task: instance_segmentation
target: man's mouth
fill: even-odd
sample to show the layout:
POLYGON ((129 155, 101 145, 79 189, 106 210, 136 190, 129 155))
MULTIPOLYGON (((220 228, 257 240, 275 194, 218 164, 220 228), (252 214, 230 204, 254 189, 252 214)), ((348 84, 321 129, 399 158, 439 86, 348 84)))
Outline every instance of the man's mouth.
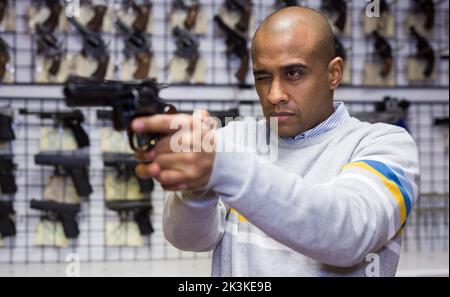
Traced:
POLYGON ((285 122, 289 120, 295 116, 295 114, 291 112, 273 112, 269 115, 272 117, 276 117, 279 123, 285 122))

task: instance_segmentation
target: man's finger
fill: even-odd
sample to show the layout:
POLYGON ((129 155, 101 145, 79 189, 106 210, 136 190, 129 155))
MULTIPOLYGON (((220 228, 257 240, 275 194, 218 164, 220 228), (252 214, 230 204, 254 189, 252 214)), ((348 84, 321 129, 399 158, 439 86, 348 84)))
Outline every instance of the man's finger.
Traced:
POLYGON ((161 171, 161 166, 156 163, 152 163, 150 164, 138 164, 135 169, 135 172, 137 176, 143 179, 147 179, 156 177, 161 171))
POLYGON ((135 160, 136 159, 140 161, 153 161, 157 154, 173 153, 174 152, 171 147, 171 143, 172 137, 174 135, 167 135, 167 136, 160 138, 155 145, 152 150, 148 151, 139 151, 134 153, 135 160))
POLYGON ((192 116, 187 115, 183 114, 173 114, 169 115, 163 114, 159 114, 151 116, 136 118, 132 123, 132 130, 136 133, 155 133, 170 134, 174 133, 182 128, 186 127, 190 127, 192 120, 192 116))
POLYGON ((154 150, 156 155, 158 154, 171 153, 173 152, 171 148, 171 139, 172 135, 168 135, 158 140, 158 141, 154 147, 153 150, 154 150))
POLYGON ((182 191, 188 189, 188 186, 183 184, 182 185, 178 185, 172 186, 161 185, 164 190, 167 191, 182 191))
POLYGON ((169 153, 173 152, 172 151, 170 147, 170 136, 166 136, 158 140, 156 145, 149 151, 138 151, 134 153, 134 158, 139 161, 153 161, 157 155, 158 154, 169 153))
POLYGON ((185 184, 187 188, 187 186, 188 180, 185 175, 181 172, 177 170, 162 170, 159 175, 155 177, 156 180, 166 187, 177 187, 183 184, 185 184))
POLYGON ((159 165, 162 170, 173 169, 178 170, 184 172, 190 168, 188 166, 190 162, 193 166, 195 162, 194 158, 196 153, 169 153, 165 154, 160 154, 155 158, 153 162, 159 165))

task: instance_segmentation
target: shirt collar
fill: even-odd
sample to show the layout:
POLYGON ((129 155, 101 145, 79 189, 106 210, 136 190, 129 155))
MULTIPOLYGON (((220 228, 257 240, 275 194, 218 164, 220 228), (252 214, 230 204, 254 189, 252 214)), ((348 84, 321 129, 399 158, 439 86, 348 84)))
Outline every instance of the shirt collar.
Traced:
POLYGON ((295 140, 305 139, 320 135, 329 131, 333 129, 341 124, 349 118, 350 116, 343 102, 333 102, 334 110, 333 114, 329 116, 326 120, 316 126, 297 135, 290 139, 295 140))

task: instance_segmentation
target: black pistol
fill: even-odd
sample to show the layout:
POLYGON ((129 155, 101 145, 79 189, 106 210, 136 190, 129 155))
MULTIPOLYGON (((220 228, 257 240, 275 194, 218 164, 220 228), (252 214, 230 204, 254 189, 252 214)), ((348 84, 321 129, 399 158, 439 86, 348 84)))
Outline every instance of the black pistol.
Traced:
POLYGON ((198 60, 199 60, 199 54, 198 50, 199 46, 199 43, 193 34, 188 30, 177 27, 173 28, 173 33, 176 39, 176 45, 177 47, 175 53, 176 56, 187 59, 189 62, 186 71, 189 77, 190 77, 194 74, 198 60))
POLYGON ((177 112, 175 107, 163 101, 159 96, 159 92, 162 86, 157 84, 155 79, 148 79, 141 82, 99 81, 77 77, 71 77, 65 84, 64 90, 65 100, 67 105, 73 107, 79 106, 96 107, 104 107, 108 106, 112 107, 114 129, 119 131, 123 130, 127 130, 131 148, 136 151, 149 151, 163 135, 159 134, 151 135, 137 135, 131 128, 131 123, 135 118, 160 114, 173 114, 177 112))
POLYGON ((229 27, 222 19, 219 15, 214 16, 214 20, 220 29, 224 32, 225 36, 225 41, 227 48, 226 52, 228 60, 230 60, 232 55, 234 55, 241 59, 241 64, 235 75, 240 84, 245 84, 245 80, 249 69, 249 62, 250 58, 249 51, 247 45, 247 39, 243 35, 229 27))
POLYGON ((81 125, 85 120, 83 113, 79 110, 67 111, 54 111, 48 112, 34 111, 30 111, 26 109, 19 109, 19 114, 24 115, 32 115, 40 117, 42 119, 50 119, 54 121, 56 125, 61 124, 65 127, 69 128, 73 134, 79 148, 89 147, 90 143, 89 138, 87 133, 81 125))
POLYGON ((78 238, 80 231, 76 220, 76 216, 80 211, 80 204, 71 204, 61 203, 50 201, 41 201, 32 199, 30 202, 30 208, 33 209, 42 211, 48 213, 41 218, 52 221, 58 221, 62 223, 63 228, 65 236, 70 239, 78 238))
POLYGON ((15 216, 15 212, 13 206, 13 202, 11 201, 0 201, 0 239, 10 236, 12 236, 16 235, 15 216))
POLYGON ((4 194, 15 194, 17 191, 17 187, 14 174, 13 172, 16 168, 16 164, 13 163, 13 157, 10 155, 0 155, 0 192, 4 194))
POLYGON ((121 221, 125 221, 134 220, 137 224, 139 228, 141 235, 150 235, 154 231, 150 221, 150 211, 153 209, 149 200, 139 200, 135 201, 123 200, 119 200, 117 201, 107 201, 105 206, 109 209, 118 213, 121 221), (132 217, 129 216, 132 215, 132 217))
POLYGON ((104 166, 109 167, 115 168, 117 172, 117 177, 127 179, 134 176, 138 181, 141 193, 148 193, 153 191, 154 185, 153 179, 142 179, 137 176, 135 172, 135 169, 138 164, 135 158, 131 154, 121 153, 104 153, 103 156, 104 166))
POLYGON ((84 197, 89 196, 93 191, 92 187, 89 180, 88 167, 90 162, 88 156, 81 156, 73 154, 67 154, 48 152, 36 154, 35 157, 35 163, 38 165, 51 166, 55 166, 55 174, 58 175, 68 174, 72 178, 77 194, 84 197))
POLYGON ((133 79, 140 80, 145 79, 148 75, 151 67, 151 63, 153 58, 153 54, 150 48, 151 47, 149 42, 146 38, 144 33, 131 28, 119 19, 116 21, 116 25, 121 32, 125 34, 125 46, 123 52, 125 57, 128 59, 134 56, 138 65, 138 66, 133 75, 133 79))
POLYGON ((110 57, 107 48, 106 44, 101 37, 100 33, 95 32, 80 24, 76 19, 72 17, 68 17, 68 21, 73 25, 82 36, 83 40, 83 44, 82 48, 81 53, 85 58, 90 57, 94 59, 98 62, 97 68, 91 76, 93 79, 101 80, 105 78, 107 71, 110 57))
POLYGON ((15 135, 14 131, 12 127, 13 121, 12 117, 8 115, 0 113, 0 143, 7 142, 11 141, 15 139, 15 135))
POLYGON ((426 78, 430 77, 433 71, 435 64, 435 54, 433 49, 427 39, 419 34, 414 27, 410 27, 410 31, 412 35, 416 40, 416 47, 417 51, 416 56, 417 58, 425 61, 426 62, 426 66, 423 72, 423 74, 426 78))
POLYGON ((375 52, 377 56, 383 60, 382 68, 381 69, 379 75, 384 78, 388 76, 391 71, 393 64, 393 57, 392 48, 388 41, 375 30, 372 34, 375 39, 374 48, 375 46, 375 52))

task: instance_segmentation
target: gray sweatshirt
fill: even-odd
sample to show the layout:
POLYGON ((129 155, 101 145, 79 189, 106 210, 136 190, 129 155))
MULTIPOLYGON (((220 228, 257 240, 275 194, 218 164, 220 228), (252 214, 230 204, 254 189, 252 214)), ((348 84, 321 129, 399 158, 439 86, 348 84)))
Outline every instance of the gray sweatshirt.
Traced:
POLYGON ((403 229, 418 196, 419 161, 417 147, 411 136, 402 128, 385 124, 370 124, 350 117, 336 127, 320 135, 304 139, 281 139, 272 133, 267 137, 266 121, 236 121, 217 131, 217 152, 211 177, 204 193, 196 196, 189 192, 170 192, 164 203, 163 228, 166 239, 177 248, 190 251, 213 251, 212 276, 394 276, 398 265, 403 229), (276 158, 260 149, 257 140, 270 138, 270 152, 277 152, 276 158), (225 147, 232 148, 233 152, 225 152, 225 147))

